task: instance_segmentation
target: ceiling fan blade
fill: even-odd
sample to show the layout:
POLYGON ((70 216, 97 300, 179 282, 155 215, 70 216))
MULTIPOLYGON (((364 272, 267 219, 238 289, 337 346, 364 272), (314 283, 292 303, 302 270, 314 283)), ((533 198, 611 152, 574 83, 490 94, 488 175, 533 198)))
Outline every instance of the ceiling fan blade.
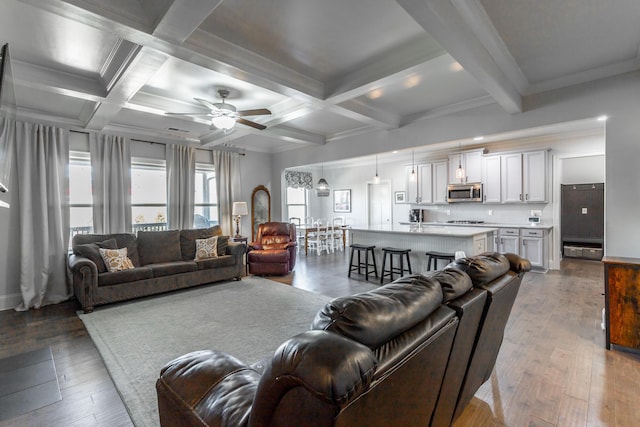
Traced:
POLYGON ((217 111, 218 109, 218 107, 214 104, 207 100, 199 98, 194 98, 194 99, 213 111, 217 111))
POLYGON ((237 114, 242 117, 244 116, 263 115, 270 115, 271 111, 265 108, 261 108, 263 109, 256 109, 248 110, 238 111, 237 114))
POLYGON ((168 112, 165 114, 173 116, 192 116, 196 117, 201 116, 212 116, 211 112, 191 113, 178 113, 168 112))
POLYGON ((266 129, 266 126, 256 123, 255 122, 240 118, 236 119, 236 122, 239 123, 252 127, 259 130, 263 130, 266 129))

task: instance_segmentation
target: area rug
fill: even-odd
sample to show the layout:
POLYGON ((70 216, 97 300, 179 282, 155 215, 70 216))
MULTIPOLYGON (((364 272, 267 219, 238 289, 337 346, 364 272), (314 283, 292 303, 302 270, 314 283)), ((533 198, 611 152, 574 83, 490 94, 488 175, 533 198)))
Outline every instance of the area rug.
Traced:
POLYGON ((248 363, 252 363, 274 353, 278 346, 293 335, 308 330, 316 312, 331 298, 258 277, 246 277, 239 281, 216 284, 96 309, 92 314, 79 314, 96 346, 136 427, 159 426, 155 383, 163 366, 175 358, 191 351, 213 349, 225 351, 248 363))

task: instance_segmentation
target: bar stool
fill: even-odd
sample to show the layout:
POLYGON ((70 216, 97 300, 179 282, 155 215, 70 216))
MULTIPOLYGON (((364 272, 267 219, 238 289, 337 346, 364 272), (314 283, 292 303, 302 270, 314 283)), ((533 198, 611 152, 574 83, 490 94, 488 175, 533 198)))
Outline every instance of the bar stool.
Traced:
POLYGON ((435 251, 430 251, 425 253, 428 257, 427 262, 427 271, 431 271, 432 262, 433 260, 433 269, 437 271, 437 260, 444 260, 449 263, 455 260, 455 254, 439 252, 435 251))
POLYGON ((401 277, 406 269, 410 275, 412 272, 411 265, 409 257, 409 253, 412 249, 402 249, 387 247, 382 248, 383 254, 383 261, 380 281, 381 285, 385 276, 390 276, 391 281, 393 281, 393 273, 398 273, 401 277), (393 256, 398 254, 400 263, 400 267, 393 267, 393 256), (390 265, 388 270, 385 269, 387 256, 388 254, 390 261, 390 265), (402 257, 406 257, 407 267, 405 270, 404 266, 404 258, 402 257))
POLYGON ((350 264, 349 268, 348 277, 351 277, 351 272, 357 270, 358 274, 362 274, 362 268, 364 268, 365 281, 368 281, 369 275, 372 271, 377 279, 378 275, 375 259, 374 250, 375 246, 371 245, 351 244, 350 264), (357 251, 357 264, 353 264, 354 252, 357 251), (364 250, 364 262, 361 261, 361 254, 364 250), (371 257, 372 263, 369 262, 369 252, 371 253, 371 257), (370 267, 373 267, 373 270, 370 270, 370 267))

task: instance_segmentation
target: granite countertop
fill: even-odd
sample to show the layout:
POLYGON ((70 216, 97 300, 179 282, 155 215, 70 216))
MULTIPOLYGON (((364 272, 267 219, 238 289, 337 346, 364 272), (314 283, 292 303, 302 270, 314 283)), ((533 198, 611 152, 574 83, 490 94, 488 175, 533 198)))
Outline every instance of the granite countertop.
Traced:
POLYGON ((350 229, 355 232, 360 231, 401 234, 426 235, 439 236, 462 237, 470 237, 495 231, 497 231, 496 227, 451 227, 443 224, 431 225, 423 223, 422 227, 407 225, 383 226, 374 227, 360 226, 355 226, 350 229))
MULTIPOLYGON (((422 225, 431 226, 464 227, 499 228, 513 228, 536 229, 540 229, 549 230, 553 228, 553 225, 537 224, 534 225, 529 223, 521 224, 492 223, 488 222, 478 224, 470 224, 450 223, 444 222, 423 222, 422 225)), ((411 225, 416 225, 419 223, 401 222, 399 223, 406 226, 411 225)))

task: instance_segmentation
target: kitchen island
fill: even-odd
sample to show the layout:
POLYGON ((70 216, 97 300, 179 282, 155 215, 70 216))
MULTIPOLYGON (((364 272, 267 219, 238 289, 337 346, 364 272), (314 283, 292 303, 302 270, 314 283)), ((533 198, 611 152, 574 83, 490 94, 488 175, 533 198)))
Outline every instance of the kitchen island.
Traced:
POLYGON ((483 252, 494 250, 495 235, 498 229, 485 227, 457 227, 438 225, 404 225, 373 227, 352 227, 351 232, 351 242, 366 245, 375 245, 376 261, 381 265, 382 258, 381 247, 392 247, 404 249, 411 249, 410 258, 414 274, 427 271, 427 258, 425 254, 428 251, 438 251, 452 254, 458 251, 463 251, 467 256, 476 255, 483 252))

